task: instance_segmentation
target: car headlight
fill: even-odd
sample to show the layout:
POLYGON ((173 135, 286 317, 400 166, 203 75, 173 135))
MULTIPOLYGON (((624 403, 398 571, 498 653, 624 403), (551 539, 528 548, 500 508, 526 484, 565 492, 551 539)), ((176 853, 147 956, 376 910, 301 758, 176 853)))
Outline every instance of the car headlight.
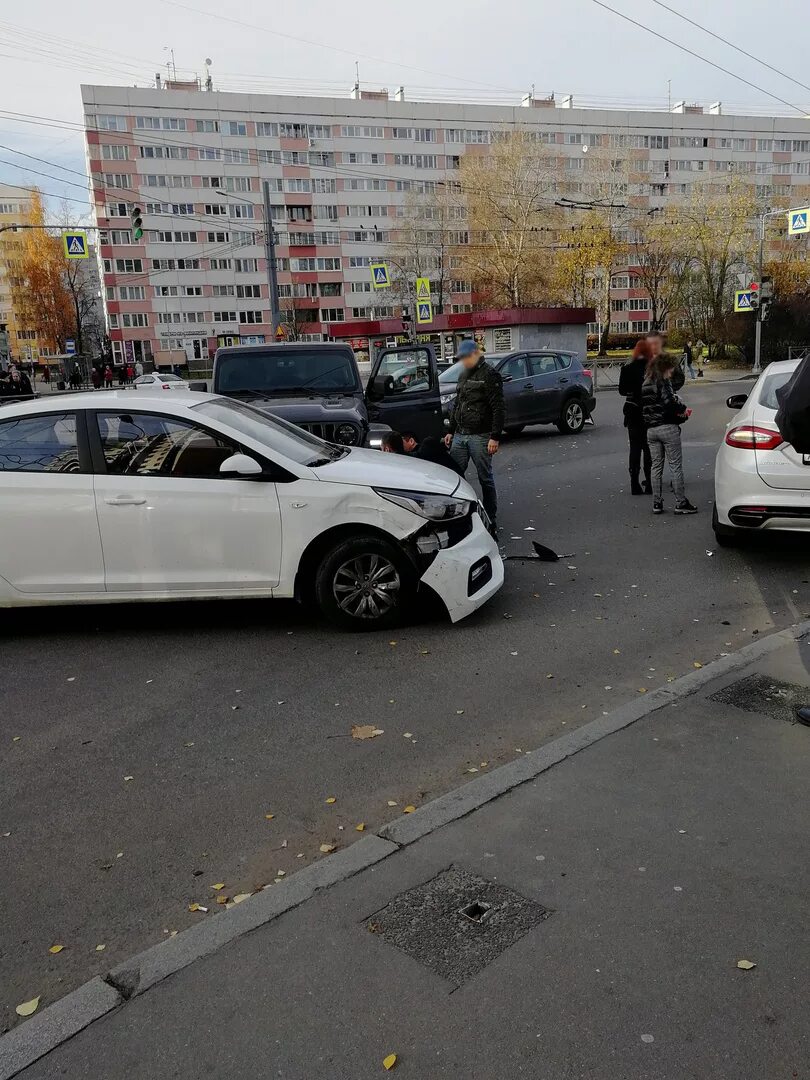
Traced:
POLYGON ((354 445, 358 439, 358 432, 355 426, 351 424, 341 424, 336 428, 335 435, 338 442, 344 445, 354 445))
POLYGON ((442 495, 402 490, 374 489, 381 497, 431 521, 450 521, 469 514, 474 504, 469 500, 442 495))
POLYGON ((454 400, 457 394, 453 393, 441 395, 440 400, 442 405, 451 404, 454 400))

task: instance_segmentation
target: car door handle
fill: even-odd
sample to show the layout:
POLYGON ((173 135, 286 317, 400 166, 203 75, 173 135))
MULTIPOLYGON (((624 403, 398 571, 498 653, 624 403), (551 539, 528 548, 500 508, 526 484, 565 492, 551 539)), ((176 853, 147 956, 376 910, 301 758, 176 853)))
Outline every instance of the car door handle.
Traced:
POLYGON ((147 501, 146 497, 136 496, 112 496, 104 499, 105 503, 112 506, 137 505, 145 504, 147 501))
POLYGON ((559 382, 561 383, 559 384, 566 384, 569 382, 569 378, 560 378, 559 382))
POLYGON ((528 391, 532 391, 534 388, 534 384, 530 383, 529 383, 525 385, 524 390, 528 391))

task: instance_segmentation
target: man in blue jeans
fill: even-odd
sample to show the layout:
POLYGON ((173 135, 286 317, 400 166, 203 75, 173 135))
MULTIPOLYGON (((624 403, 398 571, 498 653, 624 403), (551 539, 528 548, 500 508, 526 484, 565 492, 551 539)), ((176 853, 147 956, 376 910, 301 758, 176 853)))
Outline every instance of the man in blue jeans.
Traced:
POLYGON ((449 424, 449 432, 445 437, 445 443, 461 474, 465 473, 471 458, 476 469, 481 487, 483 506, 491 521, 493 535, 497 530, 497 498, 491 457, 497 452, 504 423, 504 401, 501 375, 485 362, 482 351, 474 340, 463 340, 456 355, 465 368, 459 379, 455 403, 449 424))

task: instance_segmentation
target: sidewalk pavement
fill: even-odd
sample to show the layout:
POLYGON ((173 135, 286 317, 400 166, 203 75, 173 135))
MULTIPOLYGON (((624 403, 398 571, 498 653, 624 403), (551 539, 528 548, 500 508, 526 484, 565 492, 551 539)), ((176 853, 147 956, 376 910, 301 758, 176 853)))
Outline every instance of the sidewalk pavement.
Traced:
MULTIPOLYGON (((810 700, 810 624, 763 640, 621 708, 415 812, 383 830, 310 869, 327 873, 348 857, 340 882, 319 890, 302 872, 193 928, 112 973, 125 1003, 101 980, 84 988, 102 1017, 20 1074, 23 1080, 189 1078, 233 1073, 290 1080, 363 1080, 384 1075, 383 1058, 396 1053, 398 1077, 570 1080, 766 1080, 806 1076, 810 1052, 807 910, 810 876, 807 844, 810 728, 791 723, 791 702, 810 700), (266 904, 288 909, 145 990, 165 957, 189 941, 228 926, 266 904), (496 798, 505 781, 519 783, 496 798)), ((0 1041, 0 1076, 14 1075, 9 1052, 29 1024, 33 1043, 47 1009, 0 1041)))

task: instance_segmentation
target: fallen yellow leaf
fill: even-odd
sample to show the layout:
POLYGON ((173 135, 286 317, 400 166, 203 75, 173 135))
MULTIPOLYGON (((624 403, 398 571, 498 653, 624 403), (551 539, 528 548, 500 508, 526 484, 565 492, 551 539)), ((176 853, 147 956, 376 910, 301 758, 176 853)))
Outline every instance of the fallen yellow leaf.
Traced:
POLYGON ((216 897, 216 903, 220 905, 224 905, 228 902, 229 898, 226 894, 221 894, 216 897))
POLYGON ((249 898, 250 898, 251 893, 241 893, 234 896, 232 901, 234 904, 238 904, 249 898))
POLYGON ((207 907, 203 906, 196 902, 192 902, 188 907, 189 912, 200 912, 207 913, 208 909, 207 907))
POLYGON ((693 663, 693 667, 697 669, 699 669, 703 667, 702 663, 698 661, 694 661, 693 663))
POLYGON ((404 808, 403 812, 406 813, 410 813, 414 812, 416 808, 412 805, 409 805, 404 808))
POLYGON ((614 655, 620 655, 620 650, 618 649, 614 649, 613 652, 614 655))
POLYGON ((100 952, 104 951, 106 949, 106 945, 104 944, 100 944, 95 947, 95 951, 100 952))
POLYGON ((397 1063, 397 1055, 392 1053, 386 1056, 383 1061, 383 1066, 387 1072, 395 1067, 397 1063))
POLYGON ((393 640, 388 642, 390 646, 395 646, 397 645, 397 641, 393 640))
POLYGON ((398 805, 397 801, 389 800, 388 799, 387 804, 390 807, 394 807, 398 805))
POLYGON ((756 963, 750 961, 750 960, 743 959, 738 961, 736 967, 742 970, 750 970, 756 967, 756 963))
POLYGON ((370 739, 383 734, 383 730, 379 729, 370 723, 366 725, 353 725, 351 729, 352 738, 360 740, 370 739))
POLYGON ((57 954, 61 952, 64 948, 64 946, 60 944, 57 944, 50 947, 48 951, 52 954, 57 954))
POLYGON ((40 995, 34 998, 17 1006, 15 1010, 18 1015, 22 1017, 26 1017, 32 1015, 38 1008, 40 1000, 40 995))
POLYGON ((361 832, 365 830, 365 823, 362 822, 355 826, 356 831, 361 832))
POLYGON ((225 886, 225 883, 215 883, 210 886, 213 890, 218 891, 222 890, 225 886))
POLYGON ((336 849, 336 845, 332 844, 325 843, 321 844, 319 849, 321 852, 326 854, 331 853, 336 849))
POLYGON ((275 815, 271 813, 267 814, 265 814, 266 821, 267 820, 271 820, 273 819, 275 815))
POLYGON ((336 803, 336 797, 329 797, 325 800, 326 804, 331 804, 329 805, 336 803))
POLYGON ((641 693, 645 693, 647 692, 647 688, 641 687, 643 688, 638 688, 637 692, 641 693))

